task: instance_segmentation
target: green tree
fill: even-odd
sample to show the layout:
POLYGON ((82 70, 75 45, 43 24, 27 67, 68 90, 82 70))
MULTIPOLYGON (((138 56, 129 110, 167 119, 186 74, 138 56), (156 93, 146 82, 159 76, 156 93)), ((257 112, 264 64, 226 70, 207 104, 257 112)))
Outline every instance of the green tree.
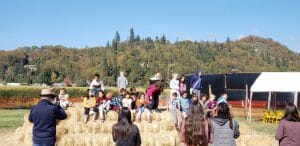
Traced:
POLYGON ((129 43, 132 44, 135 42, 135 38, 134 29, 132 28, 131 27, 130 32, 129 43))
POLYGON ((167 42, 165 35, 163 35, 160 39, 159 43, 160 41, 160 43, 165 45, 167 42))
POLYGON ((136 42, 140 42, 141 39, 139 35, 137 35, 135 39, 136 42))

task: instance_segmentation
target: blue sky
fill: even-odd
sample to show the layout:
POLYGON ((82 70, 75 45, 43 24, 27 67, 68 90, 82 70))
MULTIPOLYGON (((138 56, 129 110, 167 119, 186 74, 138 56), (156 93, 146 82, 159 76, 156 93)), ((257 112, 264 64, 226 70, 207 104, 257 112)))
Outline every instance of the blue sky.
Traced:
POLYGON ((300 52, 300 1, 296 0, 210 0, 203 1, 197 0, 136 0, 112 0, 106 1, 93 0, 0 0, 0 50, 11 50, 21 46, 44 45, 63 45, 69 47, 101 46, 105 45, 107 41, 113 39, 115 31, 119 31, 122 40, 126 40, 129 35, 129 29, 133 27, 136 33, 143 37, 152 36, 150 37, 160 36, 164 34, 172 41, 177 40, 205 40, 214 41, 212 40, 225 41, 228 36, 233 40, 250 34, 273 38, 295 51, 300 52))

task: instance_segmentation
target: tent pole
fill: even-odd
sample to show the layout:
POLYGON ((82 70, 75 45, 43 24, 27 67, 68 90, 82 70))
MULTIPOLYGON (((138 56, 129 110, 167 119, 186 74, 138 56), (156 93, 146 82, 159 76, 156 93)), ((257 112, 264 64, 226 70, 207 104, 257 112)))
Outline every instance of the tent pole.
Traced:
POLYGON ((209 84, 209 92, 208 99, 210 97, 212 93, 211 84, 209 84))
POLYGON ((294 104, 297 108, 298 106, 298 93, 296 91, 294 94, 294 104))
POLYGON ((248 122, 250 122, 251 124, 252 116, 252 104, 253 92, 250 92, 250 96, 249 109, 249 118, 248 122))
POLYGON ((268 104, 267 109, 269 110, 270 109, 271 99, 271 91, 269 91, 268 98, 268 104))
POLYGON ((244 104, 245 102, 245 108, 249 107, 248 106, 248 102, 247 104, 249 98, 248 97, 248 85, 246 84, 245 88, 246 86, 246 94, 244 104))

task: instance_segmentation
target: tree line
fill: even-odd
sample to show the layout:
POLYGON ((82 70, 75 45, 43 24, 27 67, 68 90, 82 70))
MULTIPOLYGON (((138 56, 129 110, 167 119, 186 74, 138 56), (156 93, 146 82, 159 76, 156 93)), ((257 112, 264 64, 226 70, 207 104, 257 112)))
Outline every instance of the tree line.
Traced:
POLYGON ((264 38, 256 36, 250 36, 237 40, 233 41, 227 38, 225 42, 209 41, 195 41, 185 40, 170 42, 165 35, 153 38, 149 37, 142 37, 134 32, 134 28, 130 28, 128 39, 121 41, 121 37, 117 30, 113 39, 107 42, 106 46, 101 47, 69 48, 60 45, 52 46, 30 46, 20 47, 12 51, 0 51, 0 82, 46 83, 51 84, 57 82, 61 82, 66 78, 70 79, 79 86, 85 86, 87 81, 91 80, 96 72, 100 73, 102 79, 107 86, 114 86, 120 71, 125 71, 127 77, 132 86, 147 86, 149 78, 157 72, 161 72, 165 80, 169 80, 174 72, 181 74, 192 74, 196 68, 201 67, 205 74, 227 73, 233 70, 243 72, 282 71, 297 71, 300 67, 300 55, 290 50, 285 46, 269 38, 264 38), (27 65, 34 65, 35 69, 23 67, 27 65))

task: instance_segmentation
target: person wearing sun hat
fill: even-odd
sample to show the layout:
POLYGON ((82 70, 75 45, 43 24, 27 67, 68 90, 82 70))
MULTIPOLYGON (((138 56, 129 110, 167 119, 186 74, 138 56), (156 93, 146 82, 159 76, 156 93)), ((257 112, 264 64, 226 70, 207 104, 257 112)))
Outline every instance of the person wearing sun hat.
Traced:
POLYGON ((33 123, 33 146, 54 146, 56 141, 56 120, 63 120, 67 118, 67 116, 64 110, 58 105, 60 104, 53 104, 53 102, 56 96, 55 92, 51 89, 42 89, 41 91, 39 103, 31 108, 29 116, 29 121, 33 123))

